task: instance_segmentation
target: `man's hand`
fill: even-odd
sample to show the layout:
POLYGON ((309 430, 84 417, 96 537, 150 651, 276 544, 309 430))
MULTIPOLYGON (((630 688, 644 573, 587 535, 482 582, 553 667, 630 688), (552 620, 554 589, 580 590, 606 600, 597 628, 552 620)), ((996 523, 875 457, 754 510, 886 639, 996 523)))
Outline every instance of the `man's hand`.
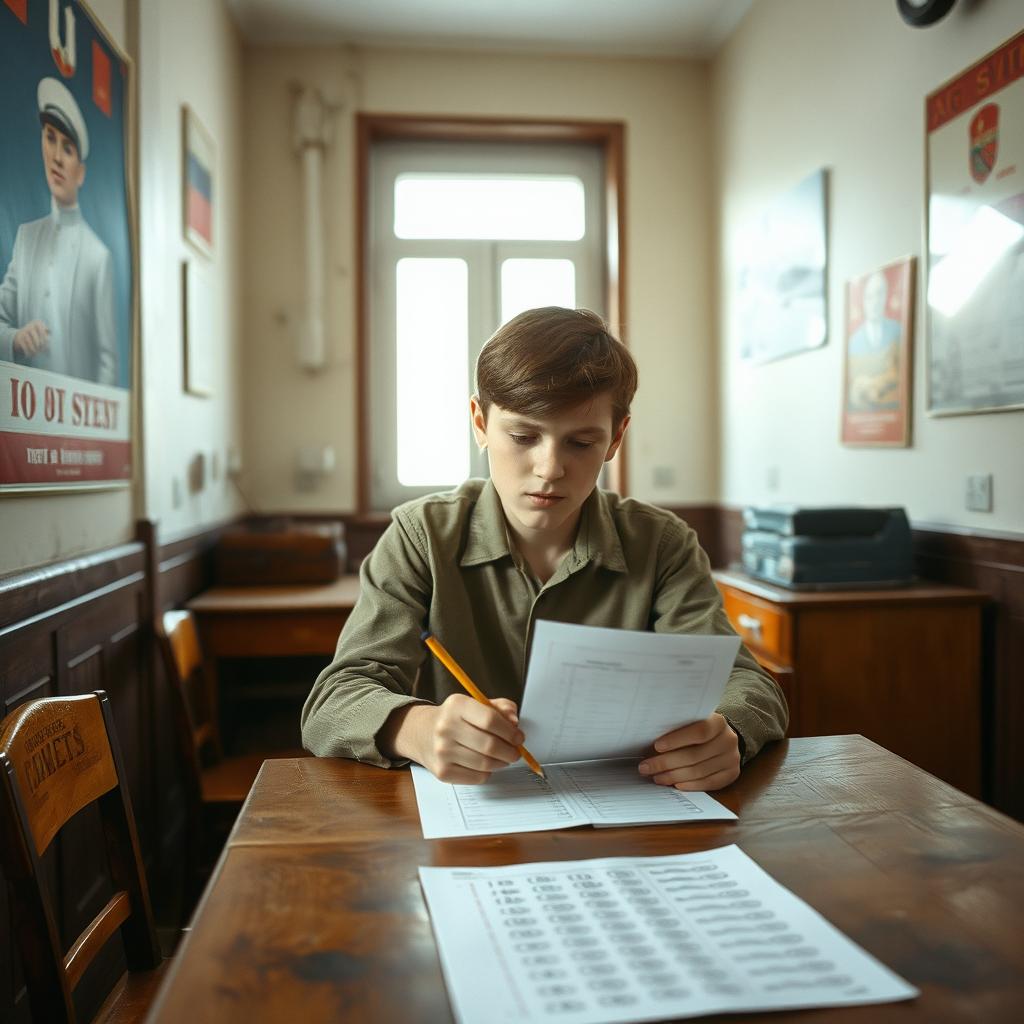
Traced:
POLYGON ((378 741, 383 751, 385 742, 400 756, 412 759, 425 767, 441 781, 462 784, 479 784, 487 781, 491 773, 519 759, 518 748, 525 739, 518 727, 517 705, 512 700, 497 698, 487 706, 466 695, 456 694, 448 697, 441 705, 414 705, 400 709, 390 717, 397 719, 389 741, 382 735, 378 741))
POLYGON ((738 737, 721 714, 714 713, 706 719, 695 722, 659 737, 654 744, 656 753, 640 763, 639 771, 661 785, 670 785, 681 791, 713 791, 727 786, 739 776, 741 764, 738 737))
POLYGON ((40 320, 33 320, 17 331, 14 336, 13 341, 14 352, 26 357, 32 357, 47 347, 49 342, 49 333, 45 323, 40 320))

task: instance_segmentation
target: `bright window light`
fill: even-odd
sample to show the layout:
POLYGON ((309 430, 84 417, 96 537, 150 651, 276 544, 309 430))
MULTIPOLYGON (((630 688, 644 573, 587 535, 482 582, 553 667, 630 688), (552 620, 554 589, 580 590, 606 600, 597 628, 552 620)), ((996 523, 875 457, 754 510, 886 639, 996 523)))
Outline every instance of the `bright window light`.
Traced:
POLYGON ((397 349, 397 476, 403 486, 457 485, 469 476, 468 401, 468 268, 465 260, 445 258, 401 258, 397 263, 396 339, 397 349))
POLYGON ((513 258, 504 260, 501 266, 501 319, 503 323, 525 310, 543 306, 561 306, 572 309, 576 307, 575 263, 567 259, 529 258, 513 258))
POLYGON ((395 236, 407 239, 445 239, 580 240, 585 232, 584 186, 580 178, 563 175, 458 175, 435 173, 399 174, 395 184, 395 236))
POLYGON ((964 228, 954 247, 930 270, 928 297, 929 305, 945 316, 952 317, 960 310, 1004 253, 1024 236, 1024 226, 988 206, 981 206, 964 228))

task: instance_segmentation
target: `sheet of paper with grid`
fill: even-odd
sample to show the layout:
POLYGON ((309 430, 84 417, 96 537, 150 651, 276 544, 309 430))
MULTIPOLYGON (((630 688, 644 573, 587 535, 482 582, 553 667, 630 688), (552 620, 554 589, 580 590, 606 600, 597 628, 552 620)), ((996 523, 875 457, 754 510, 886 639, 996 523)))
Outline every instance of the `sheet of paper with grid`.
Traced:
POLYGON ((423 836, 429 839, 528 832, 592 825, 599 827, 736 819, 736 814, 703 792, 682 793, 671 787, 657 785, 638 773, 636 759, 579 762, 545 766, 546 778, 539 778, 522 761, 494 773, 484 785, 454 785, 438 781, 431 773, 417 764, 411 767, 423 836))
POLYGON ((919 992, 856 945, 801 900, 779 884, 734 845, 706 852, 674 856, 539 863, 490 868, 419 868, 453 1012, 460 1024, 522 1024, 526 1022, 613 1024, 717 1013, 869 1004, 914 998, 919 992))

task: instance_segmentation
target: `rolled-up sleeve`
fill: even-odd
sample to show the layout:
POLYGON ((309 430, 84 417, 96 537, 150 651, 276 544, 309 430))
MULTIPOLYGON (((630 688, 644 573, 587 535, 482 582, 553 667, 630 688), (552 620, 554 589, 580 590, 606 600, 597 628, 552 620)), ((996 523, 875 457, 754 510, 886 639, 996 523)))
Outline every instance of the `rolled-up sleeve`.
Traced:
POLYGON ((426 651, 419 638, 427 620, 432 591, 431 572, 414 523, 397 512, 394 519, 361 566, 359 598, 340 636, 333 662, 320 673, 304 705, 301 718, 303 746, 315 755, 347 757, 389 768, 394 762, 382 754, 377 745, 376 736, 394 710, 411 703, 427 703, 412 696, 415 680, 426 651))
MULTIPOLYGON (((726 615, 720 594, 711 575, 710 564, 693 530, 678 520, 667 525, 659 546, 651 628, 657 632, 689 633, 715 635, 736 635, 726 615)), ((788 710, 784 696, 777 683, 741 644, 718 710, 743 739, 744 763, 754 756, 766 742, 783 738, 788 724, 788 710)))

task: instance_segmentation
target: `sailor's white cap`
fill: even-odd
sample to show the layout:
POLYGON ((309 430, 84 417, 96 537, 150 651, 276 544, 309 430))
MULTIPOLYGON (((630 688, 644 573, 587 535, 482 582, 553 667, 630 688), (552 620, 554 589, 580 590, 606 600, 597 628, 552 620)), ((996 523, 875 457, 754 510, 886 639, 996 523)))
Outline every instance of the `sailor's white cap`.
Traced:
POLYGON ((88 133, 84 118, 78 105, 71 93, 63 83, 53 77, 46 77, 39 82, 37 93, 40 123, 50 123, 73 140, 78 150, 80 160, 84 162, 88 158, 89 144, 88 133))

